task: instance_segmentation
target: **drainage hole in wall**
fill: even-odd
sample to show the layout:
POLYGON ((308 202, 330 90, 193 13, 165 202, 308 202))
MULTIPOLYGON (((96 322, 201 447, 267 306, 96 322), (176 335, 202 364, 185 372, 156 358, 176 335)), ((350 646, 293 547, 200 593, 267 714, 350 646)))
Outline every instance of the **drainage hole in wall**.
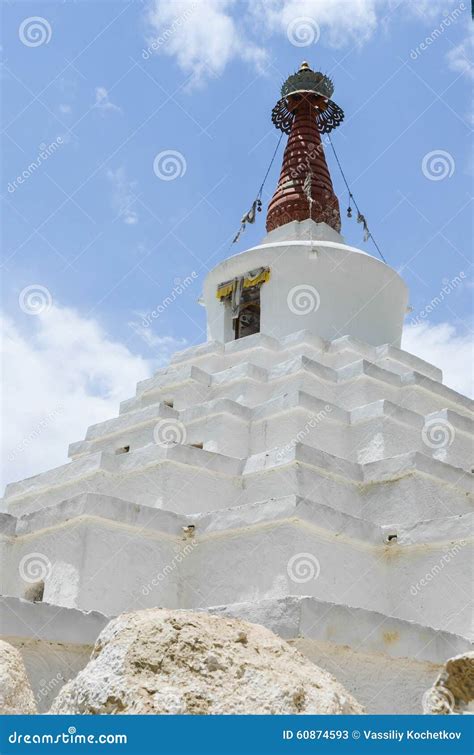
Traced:
POLYGON ((120 448, 116 449, 115 453, 116 455, 128 453, 130 450, 130 446, 128 445, 120 448))

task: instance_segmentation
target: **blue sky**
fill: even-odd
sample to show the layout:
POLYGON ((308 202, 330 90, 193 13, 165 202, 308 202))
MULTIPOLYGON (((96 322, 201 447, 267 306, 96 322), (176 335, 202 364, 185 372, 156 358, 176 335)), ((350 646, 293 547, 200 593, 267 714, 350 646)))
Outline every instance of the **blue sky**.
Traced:
MULTIPOLYGON (((64 462, 68 443, 82 438, 87 425, 117 413, 118 401, 134 393, 134 382, 165 363, 174 350, 205 341, 205 312, 197 303, 205 273, 219 260, 259 242, 264 235, 265 211, 230 250, 230 241, 255 196, 279 137, 269 118, 283 81, 305 59, 335 80, 334 100, 344 109, 347 118, 332 138, 357 200, 388 263, 400 271, 411 289, 406 348, 443 367, 447 384, 465 392, 469 389, 469 344, 472 308, 471 234, 472 152, 470 13, 468 2, 399 2, 395 0, 331 0, 156 2, 79 1, 2 3, 3 165, 3 322, 5 353, 6 482, 64 462), (176 283, 192 275, 193 282, 147 329, 140 326, 143 318, 169 295, 176 283), (154 165, 178 174, 166 181, 154 165), (444 287, 450 289, 435 306, 427 307, 444 287), (154 158, 172 150, 172 163, 154 158)), ((342 231, 348 243, 377 253, 362 241, 361 226, 344 218, 342 231)), ((348 197, 331 152, 326 155, 343 211, 348 197)), ((282 144, 264 191, 264 211, 274 189, 281 164, 282 144)))

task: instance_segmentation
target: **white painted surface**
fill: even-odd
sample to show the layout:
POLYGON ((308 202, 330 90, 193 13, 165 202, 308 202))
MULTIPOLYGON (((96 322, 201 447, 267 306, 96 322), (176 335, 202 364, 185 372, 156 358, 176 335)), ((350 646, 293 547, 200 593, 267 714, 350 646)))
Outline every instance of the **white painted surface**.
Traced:
POLYGON ((380 524, 335 509, 330 498, 322 500, 316 493, 311 501, 288 496, 196 515, 173 515, 102 496, 89 496, 73 505, 73 519, 65 507, 54 526, 47 526, 53 510, 30 516, 27 531, 21 525, 11 545, 6 566, 5 593, 22 598, 26 588, 20 564, 32 552, 42 554, 49 571, 45 579, 45 600, 62 606, 102 612, 108 615, 160 605, 176 608, 202 608, 217 603, 251 602, 306 594, 322 600, 330 596, 335 603, 377 612, 467 636, 472 635, 468 601, 460 602, 461 596, 469 594, 472 577, 472 547, 467 535, 472 531, 472 515, 441 517, 408 526, 402 521, 380 524), (290 563, 307 562, 316 574, 299 580, 290 563), (187 526, 193 525, 192 538, 185 536, 187 526), (396 535, 396 541, 387 542, 389 535, 396 535))
POLYGON ((399 275, 385 263, 339 241, 324 240, 327 234, 318 233, 318 224, 308 220, 299 225, 314 226, 314 239, 295 238, 293 222, 279 229, 278 240, 270 234, 262 244, 245 252, 225 260, 214 268, 206 277, 203 294, 208 317, 209 339, 225 342, 233 339, 230 308, 216 298, 216 291, 219 284, 260 267, 269 267, 271 278, 261 288, 261 304, 260 327, 263 334, 279 338, 304 328, 323 338, 332 339, 349 335, 375 345, 389 343, 400 346, 402 327, 408 301, 407 289, 399 275))
POLYGON ((406 299, 406 288, 396 273, 375 258, 343 245, 337 233, 318 226, 316 245, 309 240, 310 225, 275 230, 262 246, 224 262, 208 276, 206 297, 213 340, 176 355, 169 366, 137 386, 136 396, 122 404, 119 416, 90 427, 84 439, 71 443, 69 463, 7 487, 4 505, 8 513, 0 514, 0 589, 8 617, 1 630, 22 646, 37 689, 41 684, 42 659, 54 671, 57 642, 75 670, 107 616, 144 607, 205 608, 221 604, 282 633, 317 661, 325 654, 336 677, 338 664, 348 671, 343 681, 363 703, 381 696, 381 677, 393 673, 401 682, 390 686, 393 708, 375 702, 371 712, 404 712, 430 684, 431 664, 440 665, 455 651, 463 652, 471 631, 468 601, 473 577, 468 541, 472 533, 471 402, 442 385, 440 370, 394 346, 399 340, 406 299), (270 281, 262 286, 263 332, 238 341, 222 342, 222 305, 214 298, 217 283, 267 263, 272 270, 270 281), (287 288, 305 282, 322 286, 320 308, 306 317, 290 313, 286 305, 287 288), (47 563, 43 604, 22 601, 31 585, 21 573, 22 559, 39 552, 47 563), (318 577, 298 582, 289 572, 289 564, 304 553, 318 562, 318 577), (156 444, 155 427, 165 420, 178 428, 180 442, 167 447, 156 444), (447 443, 426 442, 427 425, 447 431, 447 443), (331 328, 349 320, 351 325, 336 339, 331 328), (320 610, 325 600, 331 602, 328 624, 320 610), (363 316, 348 317, 364 302, 363 316), (371 299, 371 291, 384 286, 382 296, 371 299), (127 445, 130 453, 115 453, 127 445))

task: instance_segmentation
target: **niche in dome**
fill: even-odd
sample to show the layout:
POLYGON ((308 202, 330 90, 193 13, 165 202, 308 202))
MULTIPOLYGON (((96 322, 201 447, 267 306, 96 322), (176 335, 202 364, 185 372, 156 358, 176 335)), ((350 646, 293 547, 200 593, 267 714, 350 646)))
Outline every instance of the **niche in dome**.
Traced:
POLYGON ((260 320, 261 308, 260 295, 261 287, 270 277, 270 269, 266 267, 260 267, 220 284, 217 289, 217 298, 225 305, 229 319, 229 328, 232 321, 232 328, 229 332, 236 340, 260 332, 260 320))
POLYGON ((242 296, 237 317, 233 320, 234 326, 235 339, 239 339, 260 332, 260 287, 255 287, 246 290, 242 296))

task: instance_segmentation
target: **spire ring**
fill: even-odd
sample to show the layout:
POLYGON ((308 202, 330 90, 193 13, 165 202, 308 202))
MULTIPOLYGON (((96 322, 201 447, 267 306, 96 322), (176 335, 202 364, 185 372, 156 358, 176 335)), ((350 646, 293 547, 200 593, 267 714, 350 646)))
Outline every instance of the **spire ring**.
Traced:
MULTIPOLYGON (((327 98, 324 102, 324 109, 315 104, 315 109, 316 123, 318 130, 321 134, 329 133, 335 128, 340 125, 344 118, 344 111, 333 101, 327 98)), ((272 121, 276 128, 289 135, 295 115, 293 111, 289 110, 287 99, 284 97, 277 102, 272 111, 272 121)))

